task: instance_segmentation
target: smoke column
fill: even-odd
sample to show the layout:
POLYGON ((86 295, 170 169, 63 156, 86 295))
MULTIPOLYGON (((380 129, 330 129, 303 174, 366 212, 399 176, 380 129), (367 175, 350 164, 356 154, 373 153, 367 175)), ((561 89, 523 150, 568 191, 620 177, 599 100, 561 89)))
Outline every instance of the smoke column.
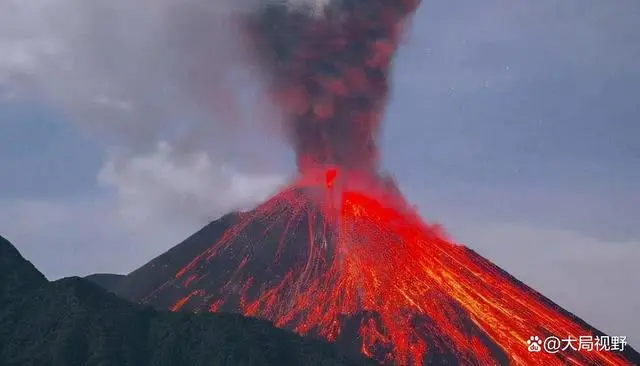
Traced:
POLYGON ((391 62, 400 38, 402 22, 416 10, 419 0, 337 0, 316 9, 293 7, 285 3, 270 3, 247 21, 248 33, 255 46, 255 55, 267 78, 274 99, 285 115, 287 133, 296 152, 298 168, 301 173, 318 166, 335 165, 350 171, 375 172, 378 166, 378 152, 376 144, 380 119, 387 100, 391 62))

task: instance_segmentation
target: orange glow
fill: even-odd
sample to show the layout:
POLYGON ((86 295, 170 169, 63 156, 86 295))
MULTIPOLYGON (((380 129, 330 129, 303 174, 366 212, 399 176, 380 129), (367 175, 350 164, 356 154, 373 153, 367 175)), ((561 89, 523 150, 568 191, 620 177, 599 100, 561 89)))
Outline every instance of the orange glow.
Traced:
POLYGON ((285 241, 288 234, 284 233, 272 258, 259 258, 246 254, 235 272, 229 275, 227 285, 216 294, 206 294, 201 290, 193 290, 171 308, 176 311, 189 301, 205 302, 204 308, 216 311, 233 298, 240 298, 239 311, 245 315, 264 318, 300 334, 314 333, 334 342, 344 330, 344 319, 359 314, 374 314, 362 318, 356 334, 348 337, 359 337, 362 352, 381 361, 402 365, 421 364, 425 355, 444 347, 452 348, 459 362, 487 365, 496 363, 495 355, 479 335, 469 331, 467 320, 499 347, 513 364, 559 365, 564 364, 625 364, 615 353, 562 351, 557 354, 527 352, 526 340, 532 335, 587 335, 591 334, 542 300, 528 288, 516 283, 491 264, 463 246, 451 243, 436 229, 425 224, 418 215, 408 210, 401 196, 374 189, 374 183, 365 184, 361 177, 347 177, 354 187, 367 187, 367 190, 345 189, 338 192, 340 205, 324 204, 320 195, 307 193, 329 188, 337 171, 329 169, 324 180, 301 179, 244 217, 241 222, 231 228, 221 240, 178 273, 177 279, 189 279, 188 284, 197 289, 199 268, 222 252, 238 245, 246 246, 244 253, 270 254, 260 250, 261 242, 240 243, 237 239, 247 226, 260 222, 265 224, 265 237, 272 228, 271 224, 285 222, 285 232, 296 226, 296 222, 307 221, 309 236, 303 260, 284 262, 282 258, 300 250, 300 241, 285 241), (285 275, 279 278, 262 278, 249 270, 252 261, 270 261, 270 267, 284 266, 285 275), (421 316, 429 322, 417 321, 421 316))

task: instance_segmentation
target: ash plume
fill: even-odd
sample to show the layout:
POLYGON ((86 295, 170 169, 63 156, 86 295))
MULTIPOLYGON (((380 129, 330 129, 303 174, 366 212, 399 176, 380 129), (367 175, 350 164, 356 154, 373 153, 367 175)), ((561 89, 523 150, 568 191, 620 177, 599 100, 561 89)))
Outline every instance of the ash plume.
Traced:
POLYGON ((349 170, 376 172, 378 165, 378 151, 376 143, 381 115, 387 101, 390 66, 401 35, 401 25, 416 8, 419 1, 384 1, 337 0, 317 4, 313 7, 292 7, 288 2, 268 3, 248 19, 247 28, 254 45, 254 54, 263 70, 276 103, 284 113, 286 131, 296 152, 298 167, 301 172, 314 166, 337 165, 349 170))

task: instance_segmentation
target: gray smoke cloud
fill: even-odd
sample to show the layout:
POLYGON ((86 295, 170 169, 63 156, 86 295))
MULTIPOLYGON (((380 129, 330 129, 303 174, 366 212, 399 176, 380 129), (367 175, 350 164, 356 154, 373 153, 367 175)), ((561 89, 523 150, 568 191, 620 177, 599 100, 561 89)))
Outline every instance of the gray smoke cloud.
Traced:
POLYGON ((5 0, 0 18, 3 54, 1 62, 3 79, 9 90, 36 92, 72 113, 78 119, 94 125, 103 131, 141 143, 154 141, 179 125, 185 132, 203 116, 198 113, 212 112, 218 118, 237 113, 238 89, 243 70, 237 66, 241 60, 241 40, 232 22, 242 11, 242 6, 232 6, 228 0, 182 2, 138 0, 133 2, 98 0, 31 1, 27 4, 20 1, 5 0))
POLYGON ((118 193, 125 212, 136 211, 135 217, 144 217, 181 208, 180 213, 186 220, 210 218, 236 207, 245 206, 271 192, 283 179, 281 133, 273 127, 279 115, 262 98, 260 77, 251 68, 238 19, 259 4, 252 0, 196 0, 182 1, 160 0, 0 0, 0 98, 37 98, 54 106, 84 129, 98 136, 112 146, 98 180, 118 193))

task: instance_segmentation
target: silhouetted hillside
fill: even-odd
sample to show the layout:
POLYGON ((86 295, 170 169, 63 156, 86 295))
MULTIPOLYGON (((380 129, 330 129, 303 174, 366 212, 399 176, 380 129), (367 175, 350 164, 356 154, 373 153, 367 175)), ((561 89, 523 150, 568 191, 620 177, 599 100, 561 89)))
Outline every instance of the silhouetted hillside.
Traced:
POLYGON ((135 366, 216 365, 356 365, 369 363, 361 358, 350 358, 337 351, 334 346, 324 342, 305 339, 287 331, 275 328, 268 322, 231 314, 193 314, 161 312, 125 301, 82 278, 69 278, 49 283, 8 241, 0 238, 0 287, 3 301, 0 307, 0 364, 4 366, 19 365, 50 366, 93 365, 135 366))
POLYGON ((112 289, 118 286, 121 282, 126 276, 125 275, 104 273, 97 273, 84 277, 84 278, 96 284, 105 289, 112 289))
POLYGON ((0 306, 13 297, 25 292, 39 287, 47 283, 47 279, 28 261, 23 258, 16 248, 11 245, 6 239, 0 236, 0 306))

